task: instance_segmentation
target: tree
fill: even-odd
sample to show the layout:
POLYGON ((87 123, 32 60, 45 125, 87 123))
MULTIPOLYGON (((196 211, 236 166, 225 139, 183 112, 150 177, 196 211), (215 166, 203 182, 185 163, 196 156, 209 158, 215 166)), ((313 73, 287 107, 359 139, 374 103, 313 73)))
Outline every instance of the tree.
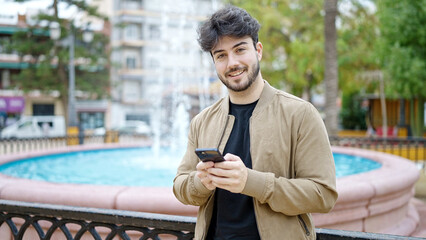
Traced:
POLYGON ((62 19, 59 16, 58 3, 63 2, 74 7, 90 16, 106 19, 97 13, 96 9, 86 4, 85 1, 54 0, 50 8, 54 13, 39 13, 34 20, 35 24, 29 26, 25 29, 14 34, 9 48, 15 50, 19 55, 22 62, 29 62, 29 67, 23 70, 17 75, 12 77, 12 79, 18 87, 27 92, 33 90, 39 90, 45 93, 58 90, 65 110, 68 102, 68 71, 67 64, 69 61, 68 47, 59 43, 65 41, 71 30, 75 36, 76 84, 76 90, 86 93, 87 98, 92 99, 104 98, 108 96, 109 89, 108 64, 109 55, 107 49, 108 41, 108 37, 101 33, 95 33, 92 43, 84 43, 82 40, 82 29, 79 29, 72 20, 62 19), (61 32, 60 40, 56 41, 49 38, 49 27, 52 22, 56 22, 60 24, 61 32))
POLYGON ((380 24, 380 32, 381 36, 380 47, 378 53, 380 57, 380 62, 385 73, 385 79, 387 86, 387 95, 410 100, 411 126, 414 133, 418 136, 423 136, 424 126, 424 100, 426 96, 426 30, 424 26, 426 25, 426 0, 410 1, 401 1, 383 0, 378 2, 378 13, 380 24), (416 98, 417 100, 417 111, 414 110, 414 104, 416 98), (417 118, 413 117, 415 112, 417 112, 417 118))
POLYGON ((322 43, 323 37, 323 24, 321 24, 322 17, 321 13, 322 7, 321 2, 316 0, 308 0, 304 1, 288 0, 250 1, 244 0, 229 0, 231 4, 244 8, 254 17, 260 22, 262 26, 259 33, 259 39, 263 43, 262 74, 269 82, 275 86, 283 88, 292 93, 298 96, 304 96, 307 100, 311 100, 311 96, 315 86, 322 82, 323 70, 323 47, 322 43))
POLYGON ((325 123, 327 130, 330 135, 336 135, 338 130, 338 110, 337 106, 338 82, 338 74, 337 51, 336 41, 337 37, 336 24, 335 24, 337 13, 337 0, 324 0, 324 9, 325 15, 324 19, 325 51, 325 69, 324 74, 326 103, 325 101, 325 115, 326 113, 325 123))
POLYGON ((278 87, 283 87, 288 91, 298 96, 308 96, 304 99, 310 100, 309 93, 325 93, 317 87, 332 75, 334 79, 331 85, 332 89, 328 89, 324 92, 329 96, 327 109, 332 111, 329 120, 334 119, 332 123, 327 122, 327 126, 333 125, 333 134, 337 132, 337 114, 338 110, 336 102, 340 93, 344 99, 350 97, 354 91, 362 91, 366 93, 372 93, 379 87, 375 81, 369 81, 363 77, 367 73, 376 72, 381 69, 373 50, 376 46, 378 23, 373 0, 347 0, 333 1, 328 15, 330 22, 326 24, 324 17, 326 13, 324 2, 315 0, 268 0, 264 1, 252 0, 230 0, 231 4, 244 8, 260 22, 262 26, 259 33, 260 40, 264 46, 264 53, 262 61, 262 74, 269 82, 278 87), (327 50, 327 54, 332 53, 327 61, 333 59, 334 63, 326 68, 324 64, 325 54, 325 27, 334 27, 334 42, 330 47, 334 46, 333 53, 327 50), (332 73, 325 74, 326 70, 330 71, 330 67, 334 68, 332 73), (339 8, 344 8, 342 12, 337 13, 339 8), (340 25, 335 25, 337 20, 340 25))
POLYGON ((374 50, 377 46, 378 38, 378 19, 374 2, 370 1, 346 0, 338 2, 340 11, 338 16, 339 22, 337 45, 338 51, 339 79, 339 89, 341 93, 342 103, 340 114, 341 124, 344 129, 366 129, 366 119, 362 117, 365 109, 359 108, 364 94, 374 94, 378 92, 381 73, 381 69, 374 50))
POLYGON ((362 102, 358 100, 359 95, 358 91, 354 90, 354 91, 347 93, 349 94, 342 95, 342 108, 340 112, 341 124, 344 129, 352 129, 354 130, 367 129, 365 118, 366 118, 366 108, 362 107, 362 102))
POLYGON ((344 11, 339 12, 338 18, 340 22, 338 30, 337 49, 338 47, 339 81, 339 87, 344 96, 347 92, 349 96, 355 90, 367 93, 372 93, 378 88, 376 83, 366 76, 368 73, 380 71, 380 66, 377 60, 377 56, 374 50, 377 46, 378 35, 377 31, 378 27, 378 19, 373 2, 369 1, 349 0, 341 1, 339 4, 345 4, 346 6, 344 11), (368 1, 369 5, 365 5, 368 1))

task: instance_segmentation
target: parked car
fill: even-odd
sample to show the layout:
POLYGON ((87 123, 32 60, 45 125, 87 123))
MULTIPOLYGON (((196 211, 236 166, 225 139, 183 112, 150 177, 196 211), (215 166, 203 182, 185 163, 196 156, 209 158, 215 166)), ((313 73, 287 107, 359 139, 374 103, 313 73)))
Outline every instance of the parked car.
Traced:
POLYGON ((122 126, 115 129, 113 129, 117 131, 121 134, 130 134, 147 135, 151 135, 151 129, 149 125, 145 122, 143 121, 131 120, 130 120, 125 122, 125 125, 122 126))
POLYGON ((1 132, 1 138, 29 138, 52 137, 62 137, 66 135, 65 120, 63 116, 23 116, 20 120, 4 128, 1 132))

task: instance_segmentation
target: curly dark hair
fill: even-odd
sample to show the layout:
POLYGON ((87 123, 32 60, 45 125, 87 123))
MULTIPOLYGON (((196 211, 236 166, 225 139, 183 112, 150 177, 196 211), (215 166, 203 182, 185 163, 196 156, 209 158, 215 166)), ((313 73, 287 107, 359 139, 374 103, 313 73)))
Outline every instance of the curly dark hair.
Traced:
POLYGON ((199 36, 198 41, 203 51, 210 52, 215 47, 218 42, 220 37, 225 36, 235 37, 239 38, 249 36, 252 38, 255 48, 258 41, 258 32, 260 28, 259 22, 254 18, 245 10, 231 5, 229 5, 214 13, 209 19, 201 24, 198 30, 198 34, 199 36))

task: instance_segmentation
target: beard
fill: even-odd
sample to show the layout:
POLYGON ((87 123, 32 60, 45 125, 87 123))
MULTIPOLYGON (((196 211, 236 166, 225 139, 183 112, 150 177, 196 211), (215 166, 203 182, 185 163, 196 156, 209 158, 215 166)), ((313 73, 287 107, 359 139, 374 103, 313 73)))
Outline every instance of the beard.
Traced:
MULTIPOLYGON (((219 74, 217 74, 219 78, 222 82, 228 89, 233 91, 236 92, 241 92, 247 90, 255 81, 259 74, 260 70, 260 68, 259 61, 257 60, 258 61, 251 66, 252 70, 248 75, 247 77, 247 81, 239 84, 232 84, 228 81, 227 81, 225 77, 219 74)), ((239 70, 245 68, 233 68, 224 75, 226 76, 230 72, 239 70)))

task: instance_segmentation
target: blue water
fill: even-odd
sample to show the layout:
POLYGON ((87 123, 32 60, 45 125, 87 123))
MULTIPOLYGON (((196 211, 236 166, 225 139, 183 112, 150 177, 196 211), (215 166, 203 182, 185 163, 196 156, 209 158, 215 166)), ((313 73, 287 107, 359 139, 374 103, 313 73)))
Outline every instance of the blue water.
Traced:
POLYGON ((337 153, 333 153, 335 163, 336 171, 336 176, 339 177, 362 173, 363 172, 367 172, 381 167, 380 163, 369 159, 357 156, 342 154, 337 153))
MULTIPOLYGON (((102 185, 137 186, 171 186, 179 163, 184 153, 167 149, 162 149, 161 153, 158 157, 152 152, 150 148, 126 148, 124 149, 98 150, 66 153, 50 155, 25 159, 1 165, 0 166, 0 173, 11 176, 36 180, 41 180, 53 182, 64 183, 95 184, 102 185)), ((379 168, 381 164, 368 159, 355 156, 334 153, 337 177, 345 176, 359 173, 379 168)))

